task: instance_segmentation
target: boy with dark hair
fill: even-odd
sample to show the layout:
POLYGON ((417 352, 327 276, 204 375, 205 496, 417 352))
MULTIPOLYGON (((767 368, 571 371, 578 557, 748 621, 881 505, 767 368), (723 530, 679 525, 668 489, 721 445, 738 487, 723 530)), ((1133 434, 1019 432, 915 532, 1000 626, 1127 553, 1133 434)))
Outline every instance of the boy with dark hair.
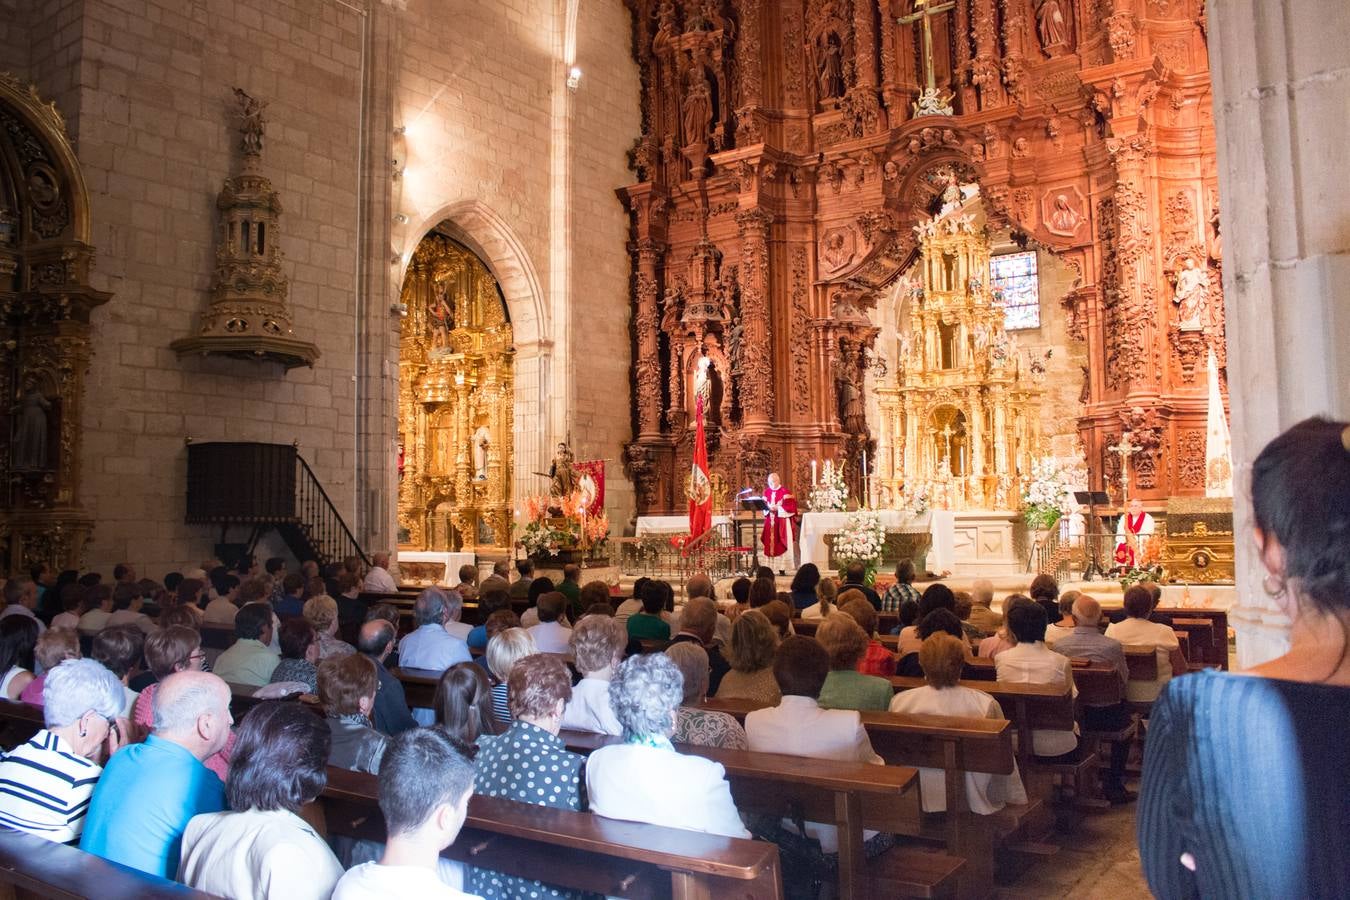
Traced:
POLYGON ((465 821, 469 799, 473 792, 474 767, 461 746, 438 728, 410 729, 389 740, 379 768, 379 805, 386 824, 386 844, 380 860, 353 867, 338 883, 332 900, 369 900, 398 896, 466 900, 470 897, 439 880, 439 853, 454 842, 465 821))

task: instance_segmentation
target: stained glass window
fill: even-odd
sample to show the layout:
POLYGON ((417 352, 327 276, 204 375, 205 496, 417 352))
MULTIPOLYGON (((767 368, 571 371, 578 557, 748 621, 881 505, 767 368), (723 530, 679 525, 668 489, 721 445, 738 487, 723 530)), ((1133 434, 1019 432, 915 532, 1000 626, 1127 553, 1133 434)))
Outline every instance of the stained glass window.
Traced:
POLYGON ((997 296, 1001 295, 1005 313, 1005 329, 1012 330, 1038 328, 1040 324, 1039 289, 1036 252, 1032 251, 995 256, 990 259, 990 283, 997 296))

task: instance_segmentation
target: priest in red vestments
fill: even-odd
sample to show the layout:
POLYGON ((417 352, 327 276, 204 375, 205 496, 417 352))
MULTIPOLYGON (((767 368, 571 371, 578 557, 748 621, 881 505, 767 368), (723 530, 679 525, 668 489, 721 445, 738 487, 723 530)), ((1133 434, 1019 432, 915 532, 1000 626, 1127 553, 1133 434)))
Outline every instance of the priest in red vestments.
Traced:
POLYGON ((764 553, 771 561, 770 566, 785 571, 789 568, 795 568, 794 554, 795 538, 799 522, 797 503, 794 496, 783 486, 777 473, 769 473, 764 499, 768 505, 762 539, 764 553))
POLYGON ((1145 549, 1148 538, 1155 534, 1156 526, 1153 517, 1144 510, 1142 500, 1134 498, 1129 501, 1127 513, 1122 515, 1117 527, 1117 544, 1114 557, 1117 564, 1124 567, 1131 567, 1147 564, 1145 549))

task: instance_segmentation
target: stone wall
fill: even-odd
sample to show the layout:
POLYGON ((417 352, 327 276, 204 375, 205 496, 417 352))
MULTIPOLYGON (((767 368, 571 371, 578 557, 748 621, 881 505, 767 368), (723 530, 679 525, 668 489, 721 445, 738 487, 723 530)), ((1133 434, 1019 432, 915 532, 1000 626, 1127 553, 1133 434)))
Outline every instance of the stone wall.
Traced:
POLYGON ((1344 45, 1350 30, 1350 5, 1338 0, 1283 0, 1242 6, 1211 1, 1208 8, 1222 207, 1223 283, 1227 314, 1230 403, 1232 422, 1239 602, 1231 614, 1240 665, 1251 666, 1287 651, 1289 616, 1261 591, 1262 569, 1250 537, 1250 508, 1246 500, 1252 461, 1271 437, 1306 417, 1317 414, 1350 419, 1350 306, 1345 297, 1350 279, 1350 196, 1345 192, 1344 123, 1350 114, 1350 71, 1344 45))
MULTIPOLYGON (((628 426, 626 331, 624 216, 612 189, 625 181, 624 152, 637 130, 637 83, 622 6, 585 9, 577 20, 578 61, 588 70, 580 90, 561 105, 564 4, 543 0, 345 3, 310 0, 215 0, 185 6, 172 0, 129 0, 118 5, 52 0, 24 21, 7 14, 15 0, 0 0, 0 47, 30 48, 6 57, 67 115, 91 195, 98 262, 94 285, 115 295, 94 317, 95 352, 88 383, 83 499, 97 523, 86 562, 103 570, 125 558, 153 576, 207 556, 219 532, 184 524, 186 439, 297 442, 346 519, 371 550, 390 543, 398 320, 389 314, 402 276, 401 260, 428 229, 447 219, 495 266, 523 346, 518 365, 533 391, 517 398, 517 440, 544 449, 571 424, 582 455, 616 457, 628 426), (227 360, 177 359, 167 344, 192 332, 206 303, 213 263, 216 194, 237 163, 232 85, 270 101, 263 167, 285 204, 280 235, 297 334, 322 350, 316 367, 289 371, 227 360)), ((611 465, 611 506, 632 508, 618 464, 611 465)))
POLYGON ((571 211, 574 264, 569 325, 572 347, 574 397, 571 427, 579 458, 607 458, 607 504, 615 534, 636 509, 632 487, 623 476, 622 445, 632 437, 629 407, 631 368, 628 289, 630 261, 626 248, 626 217, 613 188, 632 179, 624 153, 640 130, 638 70, 627 48, 631 38, 631 19, 621 3, 581 3, 576 60, 584 75, 574 97, 571 211))

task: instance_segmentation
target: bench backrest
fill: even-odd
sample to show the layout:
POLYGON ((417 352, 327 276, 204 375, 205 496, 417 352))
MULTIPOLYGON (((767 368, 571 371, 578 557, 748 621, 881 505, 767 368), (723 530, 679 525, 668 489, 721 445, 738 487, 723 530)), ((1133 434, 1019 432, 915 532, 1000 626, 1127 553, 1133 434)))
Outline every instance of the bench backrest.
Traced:
MULTIPOLYGON (((734 896, 768 900, 781 890, 777 849, 770 844, 644 824, 610 820, 593 814, 554 809, 483 796, 472 797, 463 832, 443 855, 480 867, 601 894, 632 896, 682 896, 671 885, 696 880, 708 891, 701 896, 734 896)), ((327 786, 321 796, 327 828, 331 833, 383 841, 384 833, 375 776, 329 767, 327 786)))
POLYGON ((1125 646, 1125 654, 1130 681, 1156 681, 1159 676, 1158 669, 1157 652, 1152 648, 1144 647, 1125 646))
POLYGON ((76 848, 24 833, 0 828, 0 886, 0 896, 58 898, 99 898, 103 900, 209 900, 215 895, 199 892, 180 884, 117 864, 76 848))
MULTIPOLYGON (((1005 715, 1017 727, 1040 729, 1070 730, 1074 722, 1074 702, 1068 690, 1049 685, 1023 684, 976 680, 961 680, 960 685, 989 693, 1000 703, 1005 715)), ((923 678, 896 676, 890 679, 895 691, 908 690, 924 686, 927 682, 923 678)))

